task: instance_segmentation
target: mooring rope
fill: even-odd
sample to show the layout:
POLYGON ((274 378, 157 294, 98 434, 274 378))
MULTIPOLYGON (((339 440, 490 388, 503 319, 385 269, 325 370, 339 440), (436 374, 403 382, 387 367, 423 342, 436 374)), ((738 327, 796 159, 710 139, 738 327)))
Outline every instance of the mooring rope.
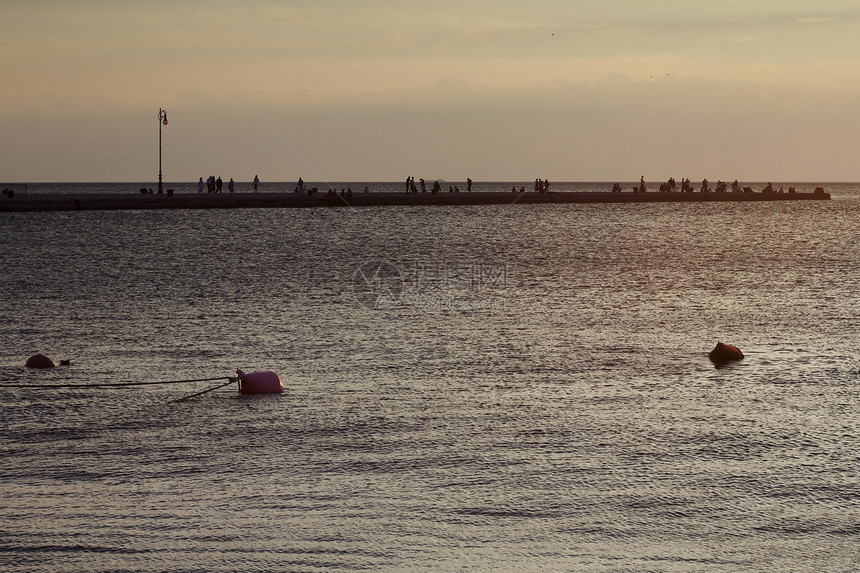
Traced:
POLYGON ((234 378, 230 378, 228 382, 202 391, 191 394, 175 400, 172 402, 179 403, 186 401, 191 398, 210 392, 214 390, 219 389, 231 384, 237 380, 234 378))
POLYGON ((204 382, 223 380, 228 380, 228 384, 232 382, 236 382, 238 378, 232 377, 221 376, 212 378, 165 381, 133 382, 101 383, 80 383, 58 384, 38 384, 16 383, 0 383, 0 388, 25 388, 40 389, 45 388, 49 389, 62 388, 90 388, 123 387, 154 385, 161 385, 204 382))

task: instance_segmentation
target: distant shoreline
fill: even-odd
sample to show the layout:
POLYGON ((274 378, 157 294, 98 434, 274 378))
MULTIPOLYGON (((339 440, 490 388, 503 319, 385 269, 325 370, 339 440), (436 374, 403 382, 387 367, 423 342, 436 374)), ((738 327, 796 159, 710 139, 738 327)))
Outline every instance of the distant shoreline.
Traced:
POLYGON ((23 212, 89 210, 202 209, 348 207, 383 206, 460 205, 601 203, 723 202, 826 200, 831 198, 829 193, 801 193, 665 192, 634 193, 630 192, 553 192, 541 193, 530 192, 430 193, 355 193, 349 198, 338 195, 334 197, 319 193, 309 197, 293 193, 275 193, 199 194, 195 193, 155 194, 78 193, 72 194, 15 194, 12 198, 0 195, 0 212, 23 212))

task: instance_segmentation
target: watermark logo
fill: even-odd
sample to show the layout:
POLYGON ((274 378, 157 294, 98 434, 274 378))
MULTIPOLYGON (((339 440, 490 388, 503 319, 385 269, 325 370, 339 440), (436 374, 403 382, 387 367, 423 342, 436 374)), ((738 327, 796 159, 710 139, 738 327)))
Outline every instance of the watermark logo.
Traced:
POLYGON ((364 307, 379 310, 388 309, 405 304, 421 310, 474 310, 503 308, 504 301, 500 291, 507 287, 508 274, 507 265, 503 263, 462 260, 439 261, 433 260, 419 260, 404 266, 404 272, 392 262, 384 260, 370 260, 361 264, 353 274, 352 285, 355 300, 364 307))
POLYGON ((398 304, 403 296, 404 286, 404 279, 399 269, 393 264, 384 260, 370 260, 361 264, 353 275, 352 282, 354 299, 361 305, 371 309, 386 309, 391 308, 398 304))

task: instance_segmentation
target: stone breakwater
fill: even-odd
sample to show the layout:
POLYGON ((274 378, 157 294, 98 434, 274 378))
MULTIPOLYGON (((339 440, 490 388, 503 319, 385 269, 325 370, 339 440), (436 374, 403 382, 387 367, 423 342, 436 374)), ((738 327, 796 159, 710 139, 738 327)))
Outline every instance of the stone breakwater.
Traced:
POLYGON ((13 198, 0 197, 0 212, 67 211, 80 210, 190 209, 271 208, 348 207, 384 206, 522 204, 706 202, 830 200, 830 193, 714 193, 650 192, 646 193, 578 192, 519 193, 507 192, 492 192, 470 193, 432 193, 356 193, 352 197, 317 195, 308 197, 290 193, 192 194, 98 194, 37 194, 27 195, 15 194, 13 198))

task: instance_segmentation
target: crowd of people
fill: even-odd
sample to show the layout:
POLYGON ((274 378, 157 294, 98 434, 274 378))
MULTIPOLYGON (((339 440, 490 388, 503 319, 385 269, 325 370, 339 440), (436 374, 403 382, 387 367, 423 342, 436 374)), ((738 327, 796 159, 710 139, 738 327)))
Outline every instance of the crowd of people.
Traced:
MULTIPOLYGON (((202 177, 199 178, 198 185, 198 193, 203 193, 205 188, 207 193, 222 193, 223 189, 223 180, 219 175, 216 179, 215 175, 210 175, 205 182, 202 177)), ((236 188, 236 184, 231 177, 227 185, 228 192, 232 195, 235 194, 236 188)), ((251 184, 254 193, 258 192, 260 184, 259 178, 256 174, 251 184)))
MULTIPOLYGON (((721 193, 730 191, 734 193, 752 193, 753 189, 748 186, 742 187, 736 179, 730 185, 719 179, 713 188, 707 179, 703 179, 698 189, 702 193, 712 192, 721 193)), ((688 178, 682 178, 679 187, 674 178, 670 178, 665 182, 659 184, 658 192, 681 192, 692 193, 697 190, 688 178)), ((223 193, 223 181, 221 177, 209 176, 205 182, 201 176, 198 182, 198 193, 203 193, 204 189, 209 193, 223 193)), ((423 178, 419 179, 417 187, 414 176, 406 177, 405 191, 409 193, 428 192, 428 186, 423 178)), ((292 192, 304 196, 311 196, 319 192, 317 187, 308 188, 300 176, 292 192)), ((534 183, 534 192, 545 193, 549 192, 550 184, 549 180, 537 178, 534 183)), ((786 193, 784 187, 775 188, 771 182, 760 191, 764 193, 786 193)), ((648 189, 643 175, 638 185, 632 188, 633 193, 645 193, 648 189)), ((437 194, 443 191, 439 180, 434 180, 429 190, 430 194, 437 194)), ((256 174, 250 186, 254 193, 259 192, 261 185, 259 178, 256 174)), ((236 190, 236 182, 231 178, 227 184, 228 191, 232 196, 236 190)), ((351 197, 354 192, 349 188, 340 190, 340 197, 351 197)), ((448 193, 457 193, 461 190, 458 185, 448 185, 448 193)), ((622 192, 622 185, 616 182, 611 188, 611 192, 622 192)), ((337 190, 331 187, 326 191, 326 196, 338 196, 337 190)), ((472 179, 466 178, 466 190, 471 193, 473 184, 472 179)), ((512 186, 511 191, 515 193, 525 192, 525 187, 512 186)), ((789 187, 787 193, 796 193, 795 187, 789 187)), ((368 193, 369 189, 366 185, 363 192, 368 193)))
MULTIPOLYGON (((730 185, 719 179, 712 189, 709 182, 706 177, 702 182, 699 191, 705 193, 710 192, 723 193, 728 192, 730 187, 732 193, 750 193, 754 192, 752 188, 748 186, 742 187, 736 178, 730 185)), ((670 178, 665 182, 661 183, 658 188, 659 192, 674 192, 679 191, 677 184, 674 178, 670 178)), ((689 179, 681 179, 680 192, 692 193, 696 190, 689 179)), ((634 193, 642 193, 647 192, 647 187, 643 175, 638 186, 632 188, 634 193)), ((768 183, 766 187, 762 189, 762 193, 784 193, 785 189, 781 186, 778 191, 773 187, 772 183, 768 183)), ((623 187, 617 182, 612 185, 612 192, 621 192, 623 187)), ((795 187, 789 187, 788 193, 796 193, 795 187)))
MULTIPOLYGON (((416 186, 414 177, 410 176, 406 178, 405 189, 406 193, 422 193, 428 192, 427 185, 424 179, 420 177, 418 186, 416 186)), ((534 188, 535 192, 544 193, 548 192, 550 185, 548 180, 539 179, 535 179, 534 188)), ((439 181, 435 180, 429 192, 435 194, 442 192, 442 187, 439 181)), ((471 178, 466 178, 466 191, 471 193, 473 185, 471 178)), ((453 193, 457 193, 461 190, 458 185, 449 185, 448 192, 453 193)), ((525 192, 524 186, 518 189, 514 185, 511 192, 525 192)))
MULTIPOLYGON (((419 178, 419 185, 416 186, 414 176, 407 176, 405 184, 405 193, 419 193, 419 187, 422 194, 427 192, 427 184, 423 178, 419 178)), ((431 188, 430 193, 435 194, 442 192, 442 187, 439 181, 435 180, 431 188)), ((455 185, 449 185, 448 192, 455 193, 460 192, 459 186, 455 185)), ((466 180, 466 188, 467 192, 472 192, 472 180, 468 177, 466 180)))
MULTIPOLYGON (((223 181, 221 177, 210 176, 205 181, 201 176, 198 182, 198 193, 203 193, 205 189, 207 193, 223 193, 223 181)), ((309 197, 319 192, 318 187, 307 187, 301 176, 293 188, 293 192, 300 195, 309 197)), ((258 193, 261 188, 261 183, 258 175, 256 175, 251 183, 251 189, 254 193, 258 193)), ((232 196, 236 191, 236 182, 231 178, 227 184, 227 190, 232 196)), ((353 192, 350 188, 340 190, 340 197, 352 197, 353 192)), ((338 196, 338 191, 330 186, 326 194, 328 196, 338 196)), ((363 193, 369 193, 369 187, 365 186, 363 193)))

